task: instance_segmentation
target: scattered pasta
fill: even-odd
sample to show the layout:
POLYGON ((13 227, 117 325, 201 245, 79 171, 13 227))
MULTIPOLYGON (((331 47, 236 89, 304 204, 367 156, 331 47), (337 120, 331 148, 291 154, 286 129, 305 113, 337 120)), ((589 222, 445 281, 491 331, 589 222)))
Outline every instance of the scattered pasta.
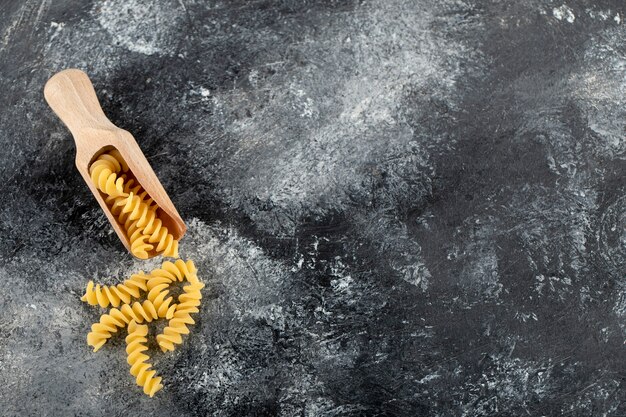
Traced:
POLYGON ((172 351, 183 342, 182 336, 189 334, 189 325, 196 324, 191 315, 198 313, 202 297, 201 291, 204 285, 197 277, 197 269, 191 260, 178 259, 174 262, 164 261, 161 266, 147 274, 141 272, 133 275, 121 284, 110 286, 101 286, 90 281, 81 300, 89 304, 105 308, 112 306, 109 311, 101 316, 98 322, 93 324, 87 336, 87 342, 96 353, 120 329, 127 327, 129 333, 126 338, 128 358, 131 373, 136 379, 137 384, 144 388, 144 392, 151 397, 163 387, 161 377, 157 377, 155 372, 147 362, 150 357, 144 353, 148 350, 147 341, 148 328, 145 324, 162 318, 169 321, 161 334, 156 336, 157 343, 163 352, 172 351), (173 283, 187 281, 176 301, 170 294, 170 287, 173 283), (142 301, 137 300, 142 297, 146 298, 142 301))

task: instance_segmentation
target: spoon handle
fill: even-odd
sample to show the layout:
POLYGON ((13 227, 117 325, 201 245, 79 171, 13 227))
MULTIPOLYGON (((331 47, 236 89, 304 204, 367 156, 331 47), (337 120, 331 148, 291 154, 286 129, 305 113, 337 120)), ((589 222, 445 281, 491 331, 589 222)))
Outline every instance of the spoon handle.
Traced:
POLYGON ((101 107, 90 79, 85 73, 77 69, 67 69, 56 74, 48 80, 44 88, 44 97, 52 109, 69 129, 77 142, 77 146, 81 145, 79 141, 84 140, 85 136, 80 134, 87 129, 106 130, 114 130, 118 129, 106 116, 101 107))

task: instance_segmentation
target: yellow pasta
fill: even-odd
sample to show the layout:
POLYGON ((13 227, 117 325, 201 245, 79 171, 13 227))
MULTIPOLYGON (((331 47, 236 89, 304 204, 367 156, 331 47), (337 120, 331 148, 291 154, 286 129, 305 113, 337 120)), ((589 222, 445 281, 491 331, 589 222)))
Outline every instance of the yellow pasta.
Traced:
POLYGON ((176 344, 182 344, 182 335, 190 334, 187 325, 196 324, 191 315, 197 312, 202 296, 200 291, 205 285, 196 280, 191 282, 183 288, 184 293, 179 296, 180 303, 176 306, 176 310, 169 322, 167 327, 165 327, 162 334, 157 335, 157 341, 162 351, 173 351, 176 344))
POLYGON ((135 185, 135 180, 131 178, 129 180, 125 175, 121 175, 124 180, 124 184, 123 189, 126 194, 130 194, 132 191, 135 195, 139 195, 144 202, 149 205, 152 205, 153 201, 139 183, 135 185))
POLYGON ((192 315, 198 313, 202 296, 201 291, 204 286, 197 277, 197 269, 192 261, 178 259, 174 262, 164 261, 160 268, 153 269, 148 275, 141 272, 133 275, 121 284, 110 286, 95 285, 90 281, 84 294, 81 299, 89 304, 104 307, 114 306, 107 314, 103 314, 98 322, 93 324, 87 336, 87 342, 96 353, 120 328, 127 327, 126 348, 131 373, 136 379, 137 384, 143 387, 145 393, 151 397, 163 387, 162 379, 147 361, 149 360, 147 342, 148 326, 143 324, 160 319, 170 320, 161 334, 157 335, 156 340, 162 351, 170 351, 183 342, 183 335, 190 334, 189 326, 195 324, 192 315), (176 301, 170 294, 169 288, 173 283, 187 281, 176 301), (136 301, 130 304, 131 300, 141 297, 144 292, 146 299, 142 302, 136 301))
POLYGON ((196 268, 192 260, 184 261, 179 259, 174 262, 166 261, 162 264, 161 268, 155 269, 150 272, 150 278, 147 283, 147 287, 149 291, 154 285, 157 285, 163 283, 167 283, 168 285, 173 282, 178 281, 182 282, 185 279, 189 280, 195 278, 197 281, 196 268), (159 278, 161 280, 156 280, 155 278, 159 278))
POLYGON ((135 184, 135 180, 132 178, 128 178, 127 174, 121 174, 118 179, 122 181, 120 184, 123 194, 118 194, 108 195, 107 193, 105 200, 108 206, 112 206, 115 202, 117 197, 122 196, 122 197, 127 196, 132 192, 133 193, 140 196, 148 205, 152 205, 154 202, 149 196, 146 191, 142 188, 140 184, 135 184))
POLYGON ((145 203, 139 195, 135 195, 132 191, 124 198, 116 198, 111 210, 117 216, 121 223, 125 224, 127 220, 137 220, 137 226, 141 227, 146 224, 151 215, 152 216, 156 217, 155 208, 151 208, 147 203, 145 203))
POLYGON ((122 168, 120 162, 113 156, 109 154, 102 154, 90 167, 90 175, 97 188, 102 192, 113 198, 125 195, 124 188, 124 179, 116 175, 122 168))
POLYGON ((91 178, 95 185, 105 196, 105 201, 120 224, 124 226, 128 237, 133 255, 141 259, 147 259, 152 251, 162 254, 167 257, 178 258, 178 242, 160 220, 157 213, 158 207, 143 188, 133 179, 122 173, 128 172, 128 167, 117 150, 100 155, 96 161, 92 163, 89 169, 91 178))
POLYGON ((133 233, 129 238, 131 245, 131 252, 137 257, 141 259, 147 259, 149 256, 148 252, 149 252, 153 249, 153 245, 150 245, 147 241, 150 237, 143 235, 139 232, 140 233, 133 233))
POLYGON ((157 310, 151 301, 146 300, 142 303, 138 302, 131 304, 123 304, 120 309, 112 308, 108 314, 103 314, 100 318, 99 322, 92 325, 91 330, 87 336, 87 343, 94 348, 94 352, 98 351, 117 330, 126 326, 132 319, 139 323, 150 322, 159 318, 157 310))
POLYGON ((164 386, 161 384, 162 378, 157 376, 155 370, 151 369, 152 365, 148 364, 149 356, 143 352, 148 351, 147 342, 148 327, 145 325, 138 325, 135 320, 131 320, 128 326, 128 335, 125 340, 126 343, 127 361, 130 366, 130 374, 135 377, 137 385, 142 386, 145 394, 151 397, 164 386))
POLYGON ((148 300, 152 303, 157 312, 158 318, 164 318, 169 319, 174 316, 174 312, 177 310, 177 305, 173 303, 173 297, 167 297, 169 291, 165 289, 170 286, 167 284, 161 284, 153 287, 149 292, 147 296, 148 300))
MULTIPOLYGON (((168 324, 156 338, 158 344, 162 351, 172 351, 183 342, 183 335, 190 334, 189 326, 196 324, 191 315, 198 313, 202 297, 201 291, 204 286, 197 277, 197 269, 191 260, 176 259, 175 263, 168 260, 148 274, 141 272, 119 284, 106 286, 89 281, 81 300, 91 305, 111 309, 93 324, 87 336, 87 342, 96 353, 121 328, 127 327, 126 348, 128 364, 137 384, 143 387, 144 393, 151 397, 163 387, 162 380, 149 363, 147 340, 148 326, 144 324, 161 319, 168 319, 168 324), (169 289, 173 283, 187 281, 177 299, 172 296, 169 289)), ((178 258, 178 243, 159 217, 159 207, 143 188, 132 176, 128 166, 116 149, 100 155, 89 167, 90 178, 101 193, 111 212, 126 233, 132 254, 142 260, 156 254, 161 254, 166 257, 178 258)))
POLYGON ((147 291, 147 282, 151 277, 141 272, 138 274, 134 274, 127 280, 120 284, 112 286, 102 286, 99 284, 94 285, 94 281, 89 281, 85 293, 81 299, 91 305, 99 305, 104 308, 110 305, 117 307, 122 303, 127 304, 134 298, 139 298, 141 291, 147 291))
MULTIPOLYGON (((160 219, 158 219, 156 211, 158 207, 147 204, 140 195, 136 195, 131 191, 127 197, 123 198, 116 198, 112 210, 113 214, 118 216, 119 221, 123 224, 131 237, 135 234, 140 238, 148 237, 148 242, 152 244, 156 244, 156 252, 161 253, 165 256, 172 257, 178 257, 178 243, 169 232, 160 219)), ((141 240, 145 243, 145 239, 141 240)))

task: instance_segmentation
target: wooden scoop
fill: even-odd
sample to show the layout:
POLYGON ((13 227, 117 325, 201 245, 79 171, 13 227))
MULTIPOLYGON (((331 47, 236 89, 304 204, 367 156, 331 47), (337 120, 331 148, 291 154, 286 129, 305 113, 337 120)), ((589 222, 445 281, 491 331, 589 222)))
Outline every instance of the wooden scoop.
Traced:
MULTIPOLYGON (((130 243, 123 226, 118 223, 105 202, 105 197, 96 187, 89 174, 89 168, 99 155, 114 148, 117 149, 127 164, 133 176, 159 207, 158 216, 176 240, 180 239, 186 231, 186 226, 171 201, 132 135, 127 131, 117 127, 106 117, 98 101, 93 85, 85 73, 77 69, 67 69, 56 74, 47 81, 44 90, 45 99, 56 114, 70 130, 76 143, 76 166, 99 203, 124 246, 130 251, 130 243)), ((150 253, 151 258, 157 253, 150 253)))

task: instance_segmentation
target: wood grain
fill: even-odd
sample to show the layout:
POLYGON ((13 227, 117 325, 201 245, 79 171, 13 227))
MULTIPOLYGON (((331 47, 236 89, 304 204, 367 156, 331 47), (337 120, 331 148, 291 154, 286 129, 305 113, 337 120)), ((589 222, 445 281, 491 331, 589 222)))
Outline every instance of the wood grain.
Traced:
MULTIPOLYGON (((132 135, 127 131, 115 126, 105 115, 100 105, 92 83, 85 73, 77 69, 67 69, 56 74, 47 81, 44 90, 45 99, 53 110, 69 129, 73 136, 76 144, 76 166, 106 215, 121 241, 130 253, 130 243, 123 227, 117 221, 107 206, 103 195, 96 187, 89 176, 89 166, 100 154, 113 148, 117 149, 128 165, 133 176, 160 208, 159 217, 176 240, 180 239, 186 231, 186 226, 132 135)), ((151 251, 150 257, 157 255, 151 251)))

